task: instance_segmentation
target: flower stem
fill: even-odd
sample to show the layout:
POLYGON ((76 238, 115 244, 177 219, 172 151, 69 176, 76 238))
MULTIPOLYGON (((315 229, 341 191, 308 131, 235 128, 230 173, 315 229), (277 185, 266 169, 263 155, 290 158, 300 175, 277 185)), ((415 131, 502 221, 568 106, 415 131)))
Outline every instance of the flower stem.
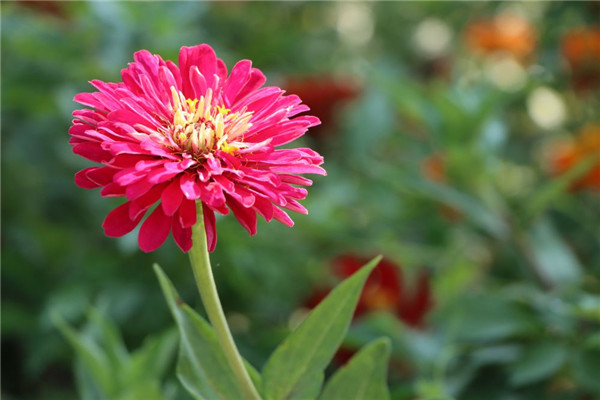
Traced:
POLYGON ((261 398, 253 384, 239 352, 235 344, 227 323, 220 301, 212 272, 207 245, 206 235, 201 202, 197 202, 197 221, 192 230, 192 235, 193 245, 189 253, 190 261, 199 292, 206 311, 216 333, 219 342, 225 354, 226 358, 247 398, 253 400, 260 400, 261 398))

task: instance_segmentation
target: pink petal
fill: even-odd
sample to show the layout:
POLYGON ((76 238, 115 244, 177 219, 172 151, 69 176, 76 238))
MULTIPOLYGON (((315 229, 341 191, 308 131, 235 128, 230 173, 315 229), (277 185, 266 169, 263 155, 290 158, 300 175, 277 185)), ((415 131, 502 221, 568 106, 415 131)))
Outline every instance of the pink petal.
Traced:
POLYGON ((155 250, 163 244, 167 237, 171 228, 171 217, 166 216, 162 210, 162 207, 158 206, 143 223, 140 229, 138 239, 138 243, 141 250, 145 252, 150 252, 155 250))
POLYGON ((225 202, 225 198, 222 187, 216 183, 212 182, 207 185, 200 186, 201 193, 200 198, 204 203, 208 204, 211 208, 216 209, 222 208, 225 202))
POLYGON ((103 223, 103 227, 106 235, 110 237, 120 237, 132 231, 142 218, 143 214, 139 215, 136 219, 133 220, 129 218, 129 209, 131 202, 127 202, 116 208, 108 214, 103 223))
POLYGON ((179 68, 181 72, 183 94, 188 98, 194 98, 195 94, 189 80, 190 73, 189 72, 193 66, 197 66, 200 72, 206 80, 208 87, 213 87, 214 75, 217 70, 217 58, 213 49, 208 44, 201 44, 201 45, 190 47, 183 46, 180 51, 179 56, 179 68))
POLYGON ((326 171, 323 168, 316 165, 288 165, 286 166, 281 166, 271 167, 271 171, 279 173, 285 173, 300 174, 309 173, 323 175, 327 175, 326 171))
POLYGON ((211 252, 215 249, 217 241, 216 220, 214 212, 207 206, 203 204, 203 212, 204 222, 207 239, 207 243, 208 251, 211 252))
POLYGON ((287 213, 277 207, 273 207, 274 215, 273 215, 276 220, 290 227, 292 227, 294 224, 293 220, 291 219, 287 213))
POLYGON ((257 231, 256 229, 257 221, 256 214, 254 210, 244 207, 231 197, 227 195, 227 204, 233 212, 235 216, 242 226, 248 231, 250 235, 255 235, 257 231))
POLYGON ((236 103, 242 100, 246 96, 250 94, 262 86, 266 82, 266 78, 260 70, 253 68, 250 73, 247 81, 243 88, 239 91, 235 99, 233 99, 232 104, 236 103))
POLYGON ((183 174, 180 180, 180 186, 181 190, 186 198, 186 199, 191 200, 195 200, 201 197, 201 191, 200 186, 196 179, 196 175, 188 173, 187 174, 183 174))
POLYGON ((313 182, 312 180, 300 176, 294 175, 280 174, 280 176, 282 180, 282 182, 294 184, 298 185, 311 186, 313 182))
POLYGON ((206 79, 202 74, 198 68, 195 66, 190 69, 189 81, 193 91, 195 93, 194 98, 198 98, 202 97, 206 95, 207 87, 206 79))
POLYGON ((271 221, 273 217, 274 211, 273 211, 275 207, 273 206, 272 202, 265 198, 256 194, 255 197, 255 201, 253 207, 253 209, 257 212, 267 221, 271 221))
POLYGON ((183 200, 183 194, 180 188, 180 179, 176 178, 168 185, 161 195, 161 203, 164 211, 166 215, 171 216, 178 210, 183 200))
POLYGON ((135 200, 139 198, 145 194, 154 187, 154 184, 145 179, 142 179, 132 184, 127 186, 126 195, 127 199, 131 201, 135 200))
POLYGON ((186 200, 184 199, 178 212, 180 223, 183 228, 187 228, 191 227, 195 224, 197 219, 196 206, 196 202, 192 200, 186 200))
MULTIPOLYGON (((231 73, 229 77, 226 81, 224 85, 224 95, 225 99, 232 101, 237 97, 237 95, 247 81, 251 68, 252 64, 250 60, 241 60, 233 67, 231 73)), ((228 106, 232 103, 228 104, 228 106)))
POLYGON ((122 186, 115 182, 114 182, 105 186, 100 192, 101 196, 106 197, 118 197, 125 196, 126 188, 125 186, 122 186))
POLYGON ((160 196, 166 185, 167 184, 155 185, 151 190, 146 193, 135 200, 131 202, 129 213, 129 217, 132 219, 136 218, 140 213, 143 214, 153 205, 159 200, 160 196))
POLYGON ((172 234, 175 241, 179 248, 184 252, 188 252, 191 248, 193 244, 192 239, 192 228, 183 228, 180 223, 178 218, 172 218, 172 234))
POLYGON ((105 150, 103 150, 99 143, 95 142, 85 142, 75 145, 73 148, 73 152, 89 160, 100 163, 104 162, 109 161, 112 157, 111 153, 105 150))
POLYGON ((75 183, 80 187, 87 189, 91 189, 96 188, 102 186, 102 185, 98 183, 93 180, 88 176, 88 172, 94 171, 99 167, 91 167, 80 171, 75 174, 75 183))

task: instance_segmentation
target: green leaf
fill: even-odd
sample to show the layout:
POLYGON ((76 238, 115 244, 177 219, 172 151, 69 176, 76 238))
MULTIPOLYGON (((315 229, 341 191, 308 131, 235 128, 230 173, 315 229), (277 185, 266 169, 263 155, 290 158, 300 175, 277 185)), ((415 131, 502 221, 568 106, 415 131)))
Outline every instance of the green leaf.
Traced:
POLYGON ((536 191, 536 193, 528 203, 525 212, 525 217, 530 220, 541 214, 561 195, 565 193, 572 183, 581 177, 591 169, 598 161, 599 156, 590 156, 583 159, 576 165, 558 177, 552 180, 544 186, 536 191))
POLYGON ((244 365, 246 369, 247 370, 251 380, 255 387, 256 388, 261 388, 262 386, 262 378, 260 374, 249 362, 244 359, 243 358, 244 365))
POLYGON ((332 358, 343 339, 351 321, 362 288, 368 276, 382 257, 377 257, 368 263, 359 271, 336 287, 311 313, 296 330, 289 335, 270 357, 263 370, 263 394, 267 400, 296 399, 308 399, 317 397, 319 386, 315 382, 332 358))
POLYGON ((549 221, 546 219, 540 219, 532 228, 528 236, 531 247, 532 254, 540 273, 544 275, 554 286, 562 286, 577 283, 581 278, 583 269, 572 251, 549 221))
POLYGON ((566 359, 568 353, 566 348, 560 343, 545 340, 543 341, 534 343, 527 347, 523 353, 519 358, 512 366, 510 373, 510 380, 513 386, 519 386, 536 382, 549 377, 557 371, 562 366, 566 359))
POLYGON ((105 316, 100 312, 94 308, 91 308, 88 313, 88 317, 91 323, 96 324, 100 329, 99 343, 105 351, 108 358, 113 366, 114 367, 127 363, 129 360, 129 354, 126 348, 118 328, 105 316))
POLYGON ((575 379, 581 387, 588 389, 598 395, 600 395, 600 381, 598 378, 598 371, 600 371, 600 350, 596 349, 578 349, 574 355, 573 359, 574 375, 575 379))
POLYGON ((79 397, 80 400, 104 400, 105 396, 103 395, 102 391, 98 386, 90 374, 88 370, 83 364, 80 358, 74 362, 74 373, 75 381, 79 397))
POLYGON ((390 340, 387 338, 381 338, 369 344, 362 349, 344 366, 338 370, 328 382, 320 398, 322 400, 345 400, 349 399, 358 400, 370 400, 374 399, 383 400, 389 399, 390 395, 388 390, 386 381, 387 377, 387 368, 391 349, 390 340))
POLYGON ((177 348, 178 340, 178 333, 174 328, 166 331, 159 335, 150 337, 144 340, 142 347, 133 353, 127 367, 125 374, 127 382, 134 383, 145 381, 159 381, 166 372, 167 368, 171 366, 173 357, 177 348))
POLYGON ((104 398, 112 398, 116 393, 118 380, 114 375, 115 371, 109 360, 106 353, 94 342, 87 337, 78 333, 68 324, 64 320, 59 314, 53 313, 51 317, 54 324, 73 347, 81 360, 83 366, 90 377, 102 392, 104 398))
POLYGON ((455 325, 455 335, 462 340, 475 340, 486 341, 501 340, 520 335, 524 335, 532 333, 539 329, 539 323, 528 310, 516 303, 507 300, 497 295, 469 295, 452 306, 454 316, 450 319, 455 325))
POLYGON ((478 199, 449 186, 442 185, 425 180, 407 179, 402 182, 402 187, 396 183, 392 183, 395 187, 404 192, 408 192, 443 203, 459 210, 470 219, 470 221, 493 236, 499 238, 505 238, 508 232, 508 228, 505 222, 491 210, 485 206, 478 199))
POLYGON ((145 382, 132 387, 123 394, 114 400, 138 400, 142 399, 147 400, 168 400, 163 394, 160 389, 160 387, 157 382, 145 382))
POLYGON ((210 325, 192 309, 181 300, 173 285, 158 265, 154 263, 154 268, 166 299, 180 332, 180 347, 177 374, 184 387, 197 399, 211 399, 236 400, 245 398, 244 392, 240 386, 222 351, 215 333, 210 325))

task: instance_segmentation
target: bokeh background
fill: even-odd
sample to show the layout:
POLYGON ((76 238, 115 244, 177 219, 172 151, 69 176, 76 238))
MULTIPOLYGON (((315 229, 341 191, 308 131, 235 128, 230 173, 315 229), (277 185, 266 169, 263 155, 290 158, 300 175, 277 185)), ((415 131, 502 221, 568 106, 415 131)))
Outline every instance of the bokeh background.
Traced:
POLYGON ((74 93, 92 90, 88 80, 116 81, 136 50, 145 49, 176 61, 179 46, 209 43, 230 68, 237 60, 248 58, 268 76, 268 83, 300 95, 324 123, 301 140, 325 155, 328 177, 317 177, 304 204, 311 214, 294 216, 295 228, 259 222, 258 235, 250 238, 231 216, 218 219, 219 242, 212 259, 224 306, 243 355, 260 368, 276 345, 335 284, 375 254, 386 258, 368 282, 347 340, 331 366, 340 365, 362 344, 385 334, 393 340, 389 377, 393 399, 598 399, 600 390, 600 2, 469 3, 465 2, 338 3, 186 2, 45 2, 2 2, 2 398, 7 399, 94 399, 99 371, 90 373, 77 359, 88 350, 96 357, 112 356, 109 370, 119 372, 124 399, 187 399, 173 372, 176 348, 172 322, 151 266, 158 261, 189 303, 202 310, 186 258, 171 241, 154 253, 143 255, 136 246, 136 232, 119 239, 105 238, 101 226, 104 216, 120 202, 74 186, 73 173, 91 164, 71 153, 68 136, 74 93), (57 314, 75 328, 70 332, 84 343, 77 353, 57 328, 57 314), (148 375, 123 372, 134 358, 142 366, 161 365, 148 375), (126 394, 128 385, 152 385, 152 396, 126 394))

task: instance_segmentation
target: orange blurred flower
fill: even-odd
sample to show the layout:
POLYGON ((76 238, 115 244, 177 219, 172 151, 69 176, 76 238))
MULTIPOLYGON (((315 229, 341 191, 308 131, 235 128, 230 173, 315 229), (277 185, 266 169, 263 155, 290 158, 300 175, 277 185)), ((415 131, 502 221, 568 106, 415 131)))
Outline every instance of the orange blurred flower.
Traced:
POLYGON ((443 154, 438 152, 431 155, 427 157, 422 161, 420 166, 422 175, 428 179, 436 183, 446 183, 447 179, 446 169, 445 164, 445 158, 443 154))
POLYGON ((295 94, 302 98, 303 102, 311 108, 311 115, 315 115, 321 120, 321 124, 318 129, 312 129, 309 134, 320 136, 325 131, 335 131, 336 127, 335 122, 335 111, 345 102, 355 98, 360 94, 361 89, 355 80, 348 78, 336 78, 326 75, 321 76, 299 77, 289 77, 282 86, 290 94, 295 94))
POLYGON ((594 89, 600 87, 600 27, 590 27, 588 28, 579 28, 568 33, 563 37, 562 46, 562 53, 568 64, 571 70, 574 87, 578 90, 594 89))
MULTIPOLYGON (((440 184, 446 184, 448 180, 445 157, 442 153, 438 152, 427 157, 421 161, 420 167, 422 176, 435 183, 440 184)), ((451 222, 459 221, 462 217, 461 212, 456 208, 446 204, 440 204, 439 209, 444 218, 451 222)))
POLYGON ((572 184, 571 190, 590 189, 600 190, 600 122, 588 125, 581 129, 579 134, 575 140, 556 143, 552 149, 551 160, 551 171, 554 176, 559 175, 569 170, 588 157, 596 157, 596 160, 590 170, 572 184))
POLYGON ((535 30, 529 21, 519 16, 511 14, 499 14, 493 18, 471 22, 467 27, 465 33, 465 40, 468 46, 472 51, 486 55, 494 53, 507 53, 522 62, 528 61, 536 46, 537 40, 537 36, 535 30))

